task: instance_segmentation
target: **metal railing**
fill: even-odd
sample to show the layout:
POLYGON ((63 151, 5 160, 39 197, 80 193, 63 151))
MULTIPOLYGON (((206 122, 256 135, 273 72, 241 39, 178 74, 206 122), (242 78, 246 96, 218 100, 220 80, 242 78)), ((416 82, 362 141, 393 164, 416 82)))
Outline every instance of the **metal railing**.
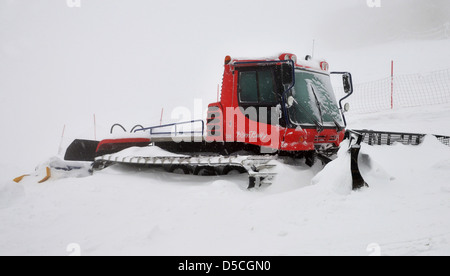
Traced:
POLYGON ((188 134, 192 135, 199 134, 204 135, 205 125, 203 120, 193 120, 191 121, 190 121, 175 123, 158 126, 154 126, 145 128, 136 129, 135 128, 134 133, 144 131, 149 131, 151 136, 152 135, 173 135, 175 136, 180 135, 184 135, 188 134), (184 126, 189 124, 192 125, 201 122, 201 131, 191 130, 193 131, 178 131, 179 126, 184 126), (170 127, 174 127, 174 131, 166 132, 168 131, 156 132, 155 131, 155 130, 163 128, 168 128, 170 127))
MULTIPOLYGON (((356 133, 362 136, 362 141, 370 145, 392 145, 395 143, 401 143, 405 145, 418 145, 422 143, 424 138, 426 134, 409 133, 391 132, 380 131, 362 130, 351 130, 356 133)), ((434 135, 443 145, 450 146, 450 136, 434 135)))

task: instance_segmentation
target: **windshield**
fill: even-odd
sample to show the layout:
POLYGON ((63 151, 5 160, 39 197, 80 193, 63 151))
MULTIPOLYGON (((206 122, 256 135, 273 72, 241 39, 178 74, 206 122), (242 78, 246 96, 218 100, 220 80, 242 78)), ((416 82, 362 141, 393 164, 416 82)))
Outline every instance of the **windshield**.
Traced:
POLYGON ((337 123, 340 127, 344 125, 331 84, 330 78, 328 75, 297 69, 295 72, 295 85, 291 91, 286 95, 288 99, 291 95, 294 99, 292 106, 288 107, 289 116, 292 123, 299 125, 309 125, 336 126, 337 123))

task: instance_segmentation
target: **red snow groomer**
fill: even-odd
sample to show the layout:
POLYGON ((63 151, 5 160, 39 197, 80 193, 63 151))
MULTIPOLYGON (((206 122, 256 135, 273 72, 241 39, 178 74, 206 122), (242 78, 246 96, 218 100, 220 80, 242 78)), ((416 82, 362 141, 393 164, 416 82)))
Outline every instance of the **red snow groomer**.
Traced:
MULTIPOLYGON (((161 166, 171 172, 202 175, 211 175, 237 173, 249 173, 250 188, 270 182, 275 175, 273 159, 283 160, 304 159, 310 167, 318 159, 325 163, 329 162, 338 149, 346 133, 346 123, 344 113, 348 107, 342 107, 342 101, 353 93, 351 73, 342 72, 329 72, 328 62, 313 60, 308 56, 300 61, 294 54, 285 53, 275 58, 249 59, 234 59, 227 55, 225 59, 221 98, 219 102, 210 104, 206 121, 200 120, 150 127, 137 126, 132 129, 132 134, 140 134, 139 138, 127 134, 119 139, 110 139, 102 141, 75 140, 67 150, 65 160, 94 161, 93 166, 94 170, 103 168, 112 164, 123 163, 141 166, 161 166), (337 102, 331 83, 330 74, 342 74, 344 89, 348 96, 337 102)), ((355 164, 354 182, 360 187, 364 184, 355 164)), ((357 146, 354 155, 356 160, 358 153, 357 146)))

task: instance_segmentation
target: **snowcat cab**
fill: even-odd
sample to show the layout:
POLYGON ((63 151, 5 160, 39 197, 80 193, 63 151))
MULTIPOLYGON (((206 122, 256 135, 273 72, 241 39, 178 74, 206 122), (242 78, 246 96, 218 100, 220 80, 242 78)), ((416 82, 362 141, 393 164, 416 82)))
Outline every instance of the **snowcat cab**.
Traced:
MULTIPOLYGON (((341 103, 336 100, 331 83, 328 63, 324 61, 312 61, 309 56, 304 61, 298 61, 296 56, 292 54, 282 54, 278 58, 272 59, 251 60, 233 59, 226 56, 221 98, 220 102, 209 104, 207 124, 207 142, 218 142, 233 143, 239 149, 244 145, 248 148, 253 148, 255 152, 276 152, 280 154, 311 157, 315 151, 328 155, 335 152, 344 138, 346 124, 341 103)), ((344 85, 349 97, 352 92, 351 75, 347 73, 339 73, 344 75, 344 85)))

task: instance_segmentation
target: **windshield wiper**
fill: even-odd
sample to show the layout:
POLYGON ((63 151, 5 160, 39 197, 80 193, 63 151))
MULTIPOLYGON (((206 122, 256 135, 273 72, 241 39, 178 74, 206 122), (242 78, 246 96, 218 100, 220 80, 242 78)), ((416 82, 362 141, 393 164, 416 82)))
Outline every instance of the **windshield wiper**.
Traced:
POLYGON ((307 110, 305 110, 303 106, 299 104, 295 99, 294 97, 294 102, 303 112, 315 125, 316 127, 316 129, 319 133, 323 131, 324 127, 317 119, 311 116, 307 110))
POLYGON ((314 95, 314 96, 316 103, 317 108, 318 108, 322 123, 323 126, 323 115, 320 101, 319 101, 314 89, 313 85, 310 84, 310 86, 314 95))

